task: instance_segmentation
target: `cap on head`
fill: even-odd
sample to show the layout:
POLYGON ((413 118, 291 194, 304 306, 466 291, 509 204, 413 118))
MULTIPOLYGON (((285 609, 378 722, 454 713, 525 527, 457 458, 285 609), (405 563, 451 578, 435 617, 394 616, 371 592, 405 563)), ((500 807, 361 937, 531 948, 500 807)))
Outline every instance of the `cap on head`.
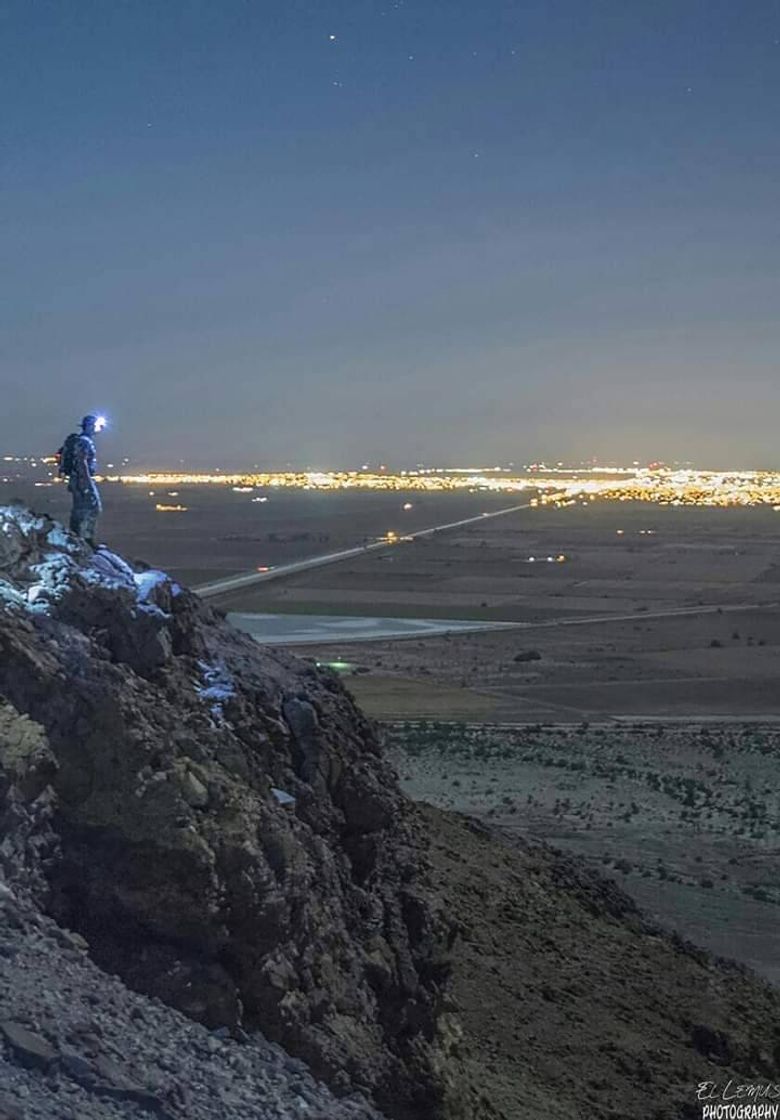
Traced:
POLYGON ((106 426, 106 418, 97 414, 88 414, 83 417, 81 424, 82 430, 86 432, 99 432, 106 426))

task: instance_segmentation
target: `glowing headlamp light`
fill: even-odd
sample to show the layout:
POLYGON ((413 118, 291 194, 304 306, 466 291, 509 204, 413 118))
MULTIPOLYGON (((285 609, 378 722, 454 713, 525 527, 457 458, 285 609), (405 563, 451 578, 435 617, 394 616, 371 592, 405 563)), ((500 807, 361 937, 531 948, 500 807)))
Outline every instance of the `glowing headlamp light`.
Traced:
POLYGON ((107 425, 107 419, 104 415, 100 415, 96 417, 95 424, 95 431, 98 432, 102 431, 107 425))

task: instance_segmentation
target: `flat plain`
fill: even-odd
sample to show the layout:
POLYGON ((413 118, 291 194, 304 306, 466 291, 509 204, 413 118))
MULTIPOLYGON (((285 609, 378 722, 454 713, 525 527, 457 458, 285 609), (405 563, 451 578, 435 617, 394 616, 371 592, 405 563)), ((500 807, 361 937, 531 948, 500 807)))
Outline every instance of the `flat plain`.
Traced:
POLYGON ((460 716, 501 721, 590 721, 617 716, 736 717, 780 715, 780 514, 766 508, 712 509, 621 503, 589 503, 586 507, 535 508, 298 575, 229 596, 220 604, 233 611, 476 619, 519 623, 519 629, 446 635, 424 640, 347 643, 309 651, 323 660, 349 662, 362 670, 349 684, 369 712, 380 718, 449 718, 455 702, 460 716))
POLYGON ((387 726, 386 741, 405 789, 413 798, 480 818, 511 834, 544 841, 583 857, 596 870, 616 879, 650 917, 718 955, 738 960, 780 986, 780 728, 724 725, 699 728, 647 724, 519 728, 407 722, 387 726))
MULTIPOLYGON (((421 493, 417 492, 296 490, 268 488, 242 492, 222 484, 159 487, 136 484, 102 483, 101 488, 104 510, 98 525, 98 538, 116 551, 164 569, 191 587, 262 567, 273 567, 313 556, 359 546, 393 531, 399 535, 501 509, 523 501, 522 497, 480 492, 421 493), (185 508, 160 511, 158 505, 185 508)), ((67 524, 71 500, 63 483, 43 485, 21 480, 0 484, 0 504, 18 500, 67 524)))
MULTIPOLYGON (((368 713, 380 718, 459 718, 505 722, 595 721, 615 717, 739 718, 780 716, 780 514, 768 507, 720 509, 595 502, 563 508, 537 507, 454 530, 228 594, 213 603, 226 611, 514 622, 518 629, 303 647, 299 651, 325 661, 345 661, 360 670, 349 683, 368 713)), ((413 492, 234 492, 227 486, 180 487, 174 491, 116 484, 105 486, 101 538, 124 555, 164 568, 189 585, 355 546, 394 531, 400 535, 508 506, 507 496, 479 493, 419 495, 413 492), (182 504, 184 512, 158 512, 157 504, 182 504)), ((63 486, 0 485, 0 502, 17 498, 67 520, 68 496, 63 486)))
MULTIPOLYGON (((563 507, 541 506, 245 589, 214 601, 224 611, 513 622, 516 629, 295 647, 299 655, 337 666, 362 708, 381 721, 402 782, 411 796, 568 849, 616 880, 654 919, 780 983, 778 822, 780 815, 780 513, 768 508, 705 508, 590 502, 563 507)), ((402 534, 513 505, 499 495, 338 492, 268 493, 266 503, 219 486, 151 493, 140 487, 107 486, 101 536, 120 552, 166 569, 190 584, 354 546, 392 531, 402 534), (186 513, 159 513, 157 502, 186 504, 186 513)), ((0 502, 16 497, 60 518, 67 512, 64 488, 28 488, 4 486, 0 502)))
POLYGON ((780 983, 780 939, 778 825, 780 821, 780 514, 768 508, 720 509, 591 503, 585 506, 533 509, 242 592, 233 609, 514 621, 518 629, 297 648, 320 661, 336 665, 362 706, 385 723, 387 741, 406 791, 418 800, 467 813, 515 834, 543 840, 578 854, 597 870, 614 878, 652 918, 683 936, 780 983))

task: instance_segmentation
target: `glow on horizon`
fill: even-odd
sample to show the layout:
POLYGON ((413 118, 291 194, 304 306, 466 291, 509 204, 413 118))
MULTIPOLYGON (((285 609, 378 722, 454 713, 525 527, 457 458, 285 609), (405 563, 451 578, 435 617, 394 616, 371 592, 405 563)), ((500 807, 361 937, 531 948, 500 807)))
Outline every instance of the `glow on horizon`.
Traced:
POLYGON ((398 473, 362 471, 293 471, 232 474, 222 473, 157 472, 103 476, 102 481, 116 484, 160 487, 189 486, 218 486, 230 488, 238 494, 251 494, 255 491, 285 489, 317 491, 373 490, 386 492, 467 493, 516 494, 534 490, 532 505, 570 505, 595 501, 637 501, 676 506, 780 506, 780 471, 706 471, 660 467, 646 468, 611 468, 556 469, 553 477, 542 477, 538 474, 482 473, 419 470, 398 473))

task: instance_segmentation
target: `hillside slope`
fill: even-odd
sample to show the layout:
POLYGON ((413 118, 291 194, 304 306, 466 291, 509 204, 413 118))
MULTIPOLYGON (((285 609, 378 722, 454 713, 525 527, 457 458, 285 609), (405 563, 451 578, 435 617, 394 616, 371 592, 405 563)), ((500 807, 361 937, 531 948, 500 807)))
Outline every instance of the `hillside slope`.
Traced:
POLYGON ((673 1120, 701 1115, 695 1094, 700 1081, 780 1083, 780 995, 755 977, 651 927, 619 888, 554 850, 492 832, 472 820, 406 800, 370 726, 335 676, 295 658, 262 650, 160 572, 132 568, 107 549, 92 553, 50 521, 13 506, 0 510, 0 1068, 1 1120, 66 1120, 157 1115, 176 1120, 290 1120, 294 1117, 420 1120, 673 1120))
POLYGON ((15 797, 28 807, 51 801, 49 848, 43 868, 35 868, 40 837, 27 871, 38 878, 37 900, 61 923, 85 936, 98 965, 211 1027, 257 1026, 341 1092, 359 1088, 397 1118, 432 1117, 448 1095, 454 1067, 447 1057, 448 1021, 442 1009, 448 922, 432 919, 420 881, 420 857, 409 826, 409 807, 380 753, 374 734, 336 678, 296 659, 263 651, 160 572, 134 570, 107 549, 93 553, 51 521, 13 506, 0 510, 0 693, 15 710, 35 720, 42 733, 5 747, 0 758, 15 797))
POLYGON ((743 1103, 780 1104, 780 992, 741 967, 720 960, 648 923, 616 883, 591 873, 579 859, 489 828, 468 817, 421 805, 420 830, 428 839, 431 904, 458 915, 459 930, 453 949, 452 994, 463 1029, 461 1060, 464 1073, 505 1120, 702 1120, 696 1093, 700 1082, 713 1082, 720 1094, 741 1084, 764 1087, 767 1097, 742 1097, 743 1103))

